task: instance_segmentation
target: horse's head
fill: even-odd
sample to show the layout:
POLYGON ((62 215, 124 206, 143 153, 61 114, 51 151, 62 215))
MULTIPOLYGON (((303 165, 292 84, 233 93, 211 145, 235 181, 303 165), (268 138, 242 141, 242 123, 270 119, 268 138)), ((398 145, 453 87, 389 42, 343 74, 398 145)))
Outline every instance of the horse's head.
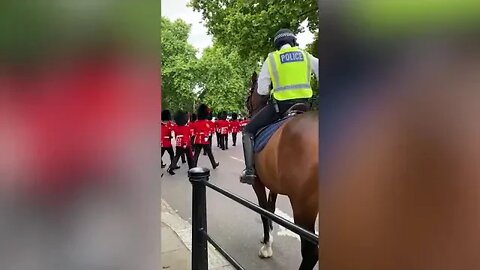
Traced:
POLYGON ((248 111, 249 117, 253 116, 253 115, 266 105, 266 103, 267 99, 257 93, 258 81, 258 76, 256 72, 253 72, 251 79, 251 81, 249 93, 247 97, 246 106, 248 111))

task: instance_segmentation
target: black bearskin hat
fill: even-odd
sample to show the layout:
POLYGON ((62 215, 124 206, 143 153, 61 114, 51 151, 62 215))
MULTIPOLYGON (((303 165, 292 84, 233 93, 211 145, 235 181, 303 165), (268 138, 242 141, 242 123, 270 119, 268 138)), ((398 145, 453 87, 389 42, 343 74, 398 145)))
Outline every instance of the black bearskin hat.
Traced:
POLYGON ((237 120, 238 118, 238 114, 236 113, 232 113, 232 120, 237 120))
POLYGON ((179 126, 184 126, 186 125, 188 121, 188 117, 186 113, 180 110, 175 113, 174 118, 175 123, 179 126))
POLYGON ((209 110, 207 106, 208 105, 202 104, 198 107, 197 112, 198 121, 199 120, 207 120, 209 114, 209 110))
POLYGON ((171 114, 169 110, 163 110, 161 114, 161 120, 164 121, 170 121, 172 119, 171 114))
POLYGON ((221 119, 224 120, 226 120, 228 115, 229 114, 225 111, 222 111, 221 115, 221 119))

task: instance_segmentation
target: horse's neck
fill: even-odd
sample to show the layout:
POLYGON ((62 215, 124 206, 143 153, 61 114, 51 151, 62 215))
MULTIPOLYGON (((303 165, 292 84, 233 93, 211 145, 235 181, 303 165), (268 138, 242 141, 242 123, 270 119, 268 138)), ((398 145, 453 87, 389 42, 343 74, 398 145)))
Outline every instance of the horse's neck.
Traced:
POLYGON ((254 110, 254 114, 256 114, 260 111, 265 107, 266 107, 266 104, 262 104, 264 105, 259 106, 254 110))
POLYGON ((267 98, 264 97, 260 95, 256 92, 256 88, 255 88, 250 97, 251 114, 252 116, 254 115, 263 108, 267 105, 267 98))

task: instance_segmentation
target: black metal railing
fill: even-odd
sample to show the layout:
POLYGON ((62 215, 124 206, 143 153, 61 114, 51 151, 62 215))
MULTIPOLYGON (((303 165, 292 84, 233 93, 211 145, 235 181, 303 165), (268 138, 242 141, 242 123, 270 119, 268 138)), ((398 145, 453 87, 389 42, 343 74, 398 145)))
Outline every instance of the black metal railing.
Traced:
POLYGON ((210 175, 209 169, 197 167, 189 170, 188 174, 192 187, 192 270, 208 270, 208 241, 224 256, 224 258, 228 261, 237 269, 242 270, 246 270, 242 266, 217 243, 207 232, 207 214, 206 191, 206 186, 217 192, 236 202, 269 219, 291 231, 297 234, 304 239, 318 245, 318 236, 312 232, 308 231, 285 219, 262 208, 256 204, 249 201, 208 182, 210 175))

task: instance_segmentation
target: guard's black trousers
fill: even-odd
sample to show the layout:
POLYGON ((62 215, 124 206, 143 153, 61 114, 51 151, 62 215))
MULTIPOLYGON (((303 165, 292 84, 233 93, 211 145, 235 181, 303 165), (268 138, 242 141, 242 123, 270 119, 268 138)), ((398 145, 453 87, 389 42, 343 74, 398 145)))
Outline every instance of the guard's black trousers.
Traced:
MULTIPOLYGON (((170 158, 170 162, 171 164, 174 158, 174 154, 173 147, 169 146, 171 147, 161 147, 161 158, 163 158, 164 153, 167 152, 169 154, 170 158)), ((163 164, 163 161, 162 162, 163 164)))
POLYGON ((228 134, 220 134, 219 137, 220 143, 220 147, 223 151, 224 150, 228 149, 228 134))
POLYGON ((237 137, 237 133, 232 133, 232 138, 233 146, 236 146, 237 137))
POLYGON ((203 149, 207 154, 213 167, 215 167, 216 163, 215 159, 212 152, 211 146, 208 144, 195 144, 193 148, 194 148, 193 167, 197 167, 198 161, 198 159, 202 150, 203 149))
MULTIPOLYGON (((213 135, 211 135, 213 134, 209 135, 209 140, 210 150, 212 147, 212 139, 213 135)), ((203 151, 203 155, 207 155, 206 151, 204 149, 203 151)))
POLYGON ((221 147, 221 137, 219 136, 221 136, 219 132, 216 132, 217 147, 221 147))
POLYGON ((175 169, 173 168, 177 167, 177 163, 180 157, 186 156, 186 158, 188 162, 189 169, 193 168, 193 159, 192 148, 190 147, 176 147, 176 154, 170 166, 171 169, 175 169))

